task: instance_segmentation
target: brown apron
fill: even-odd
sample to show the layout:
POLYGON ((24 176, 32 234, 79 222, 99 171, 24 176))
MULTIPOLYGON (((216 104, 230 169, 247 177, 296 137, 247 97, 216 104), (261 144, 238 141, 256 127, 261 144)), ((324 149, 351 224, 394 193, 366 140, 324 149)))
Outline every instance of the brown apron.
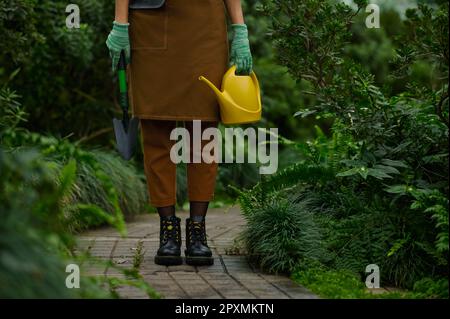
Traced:
POLYGON ((195 119, 209 121, 220 121, 219 110, 214 93, 203 83, 197 79, 202 74, 220 88, 222 78, 227 69, 228 55, 228 48, 226 18, 224 0, 166 0, 166 4, 162 9, 150 10, 130 10, 129 19, 130 24, 131 62, 129 78, 131 100, 134 115, 142 119, 153 119, 186 121, 195 119))

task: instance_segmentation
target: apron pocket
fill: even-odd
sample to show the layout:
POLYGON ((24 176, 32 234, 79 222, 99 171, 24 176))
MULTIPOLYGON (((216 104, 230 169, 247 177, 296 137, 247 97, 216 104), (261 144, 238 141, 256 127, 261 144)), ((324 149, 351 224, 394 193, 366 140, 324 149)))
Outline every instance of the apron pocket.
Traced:
POLYGON ((152 10, 133 10, 129 12, 130 26, 130 41, 132 50, 166 50, 168 37, 167 33, 168 29, 168 11, 165 6, 164 8, 152 10))

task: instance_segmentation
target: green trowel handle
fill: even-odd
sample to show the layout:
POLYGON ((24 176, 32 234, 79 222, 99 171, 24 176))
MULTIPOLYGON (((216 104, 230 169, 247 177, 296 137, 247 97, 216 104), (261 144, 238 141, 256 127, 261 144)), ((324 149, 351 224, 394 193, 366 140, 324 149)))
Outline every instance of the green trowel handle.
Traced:
POLYGON ((127 84, 126 73, 126 64, 125 51, 122 50, 121 53, 118 65, 118 70, 119 92, 119 102, 124 114, 123 113, 124 117, 123 119, 124 121, 128 121, 128 107, 129 109, 128 98, 127 84))

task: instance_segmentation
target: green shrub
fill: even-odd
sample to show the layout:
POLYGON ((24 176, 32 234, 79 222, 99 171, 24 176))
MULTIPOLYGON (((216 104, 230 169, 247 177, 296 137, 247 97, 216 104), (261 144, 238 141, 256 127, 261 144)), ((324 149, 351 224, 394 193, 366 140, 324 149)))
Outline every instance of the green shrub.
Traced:
MULTIPOLYGON (((316 226, 312 215, 308 210, 305 203, 297 203, 275 196, 274 197, 257 206, 251 205, 245 207, 247 224, 242 236, 247 248, 250 258, 264 269, 273 272, 288 272, 299 263, 309 260, 313 260, 323 258, 323 253, 320 249, 321 241, 321 236, 318 227, 316 226)), ((245 201, 241 199, 241 203, 245 205, 245 201)))
POLYGON ((97 150, 89 152, 84 151, 68 141, 29 132, 17 125, 27 117, 13 93, 3 88, 1 92, 2 119, 0 130, 0 216, 4 222, 0 227, 0 296, 6 298, 63 298, 82 297, 87 298, 116 297, 115 288, 120 285, 133 285, 145 290, 150 297, 159 297, 142 279, 135 271, 119 270, 125 275, 124 279, 112 278, 81 277, 81 289, 67 289, 65 285, 66 273, 66 265, 75 263, 82 267, 87 263, 95 262, 88 256, 73 254, 75 240, 73 233, 87 227, 108 223, 116 227, 120 233, 126 234, 121 206, 127 214, 141 213, 146 197, 145 185, 132 166, 123 162, 117 156, 97 150))
POLYGON ((423 298, 434 298, 449 299, 449 283, 447 278, 442 278, 437 280, 430 278, 424 278, 414 284, 414 288, 413 291, 418 297, 423 298))
POLYGON ((68 14, 65 10, 68 3, 64 1, 7 0, 0 3, 0 26, 3 36, 0 46, 2 53, 0 60, 0 81, 17 69, 22 69, 11 85, 23 96, 24 109, 30 114, 30 121, 25 125, 33 131, 46 132, 60 136, 74 134, 75 138, 85 137, 110 125, 115 105, 113 79, 110 69, 110 62, 108 52, 104 42, 112 24, 114 3, 110 1, 86 0, 79 0, 71 2, 80 6, 81 29, 67 29, 65 21, 68 14))
POLYGON ((12 157, 5 154, 0 149, 0 213, 2 221, 0 228, 0 296, 4 298, 30 298, 38 296, 44 297, 69 297, 73 292, 65 287, 65 266, 58 256, 58 247, 61 237, 53 237, 48 225, 58 225, 60 216, 58 204, 59 197, 58 192, 48 171, 37 162, 36 154, 25 153, 12 157), (25 184, 31 185, 25 188, 25 184))
MULTIPOLYGON (((20 96, 15 91, 11 90, 8 86, 5 85, 0 88, 0 133, 9 128, 14 128, 21 122, 25 121, 27 114, 22 110, 21 105, 19 101, 20 96)), ((11 74, 11 78, 13 78, 15 74, 11 74)), ((0 134, 0 143, 2 137, 0 134)))
POLYGON ((39 150, 49 164, 59 168, 67 164, 70 159, 74 159, 78 163, 77 178, 74 187, 66 200, 68 217, 73 220, 73 230, 77 231, 87 227, 99 225, 98 221, 91 220, 87 223, 76 218, 77 214, 72 203, 95 204, 111 215, 122 220, 124 216, 128 217, 145 212, 148 208, 147 191, 143 178, 133 166, 119 158, 119 156, 99 150, 87 151, 68 141, 45 136, 36 133, 32 133, 22 129, 16 130, 7 130, 3 132, 3 145, 13 151, 17 149, 24 150, 32 148, 39 150))
MULTIPOLYGON (((88 219, 82 221, 80 213, 76 211, 80 206, 74 204, 94 204, 104 211, 121 220, 125 217, 130 217, 148 210, 148 203, 145 179, 130 162, 124 161, 116 154, 100 149, 84 150, 79 143, 73 143, 66 139, 58 139, 54 137, 32 132, 22 127, 23 123, 28 121, 29 114, 23 110, 17 94, 5 85, 0 89, 0 114, 2 118, 0 122, 0 140, 2 147, 12 152, 34 149, 40 152, 47 164, 60 169, 73 159, 77 162, 76 182, 69 195, 65 200, 65 210, 67 217, 72 220, 72 231, 78 231, 90 226, 97 226, 102 220, 88 219)), ((58 176, 54 175, 54 180, 58 183, 58 176)))
MULTIPOLYGON (((118 155, 114 155, 109 152, 95 150, 90 153, 103 172, 106 174, 113 185, 118 197, 120 210, 125 218, 130 218, 138 214, 146 212, 148 208, 147 203, 148 203, 147 190, 144 178, 137 173, 135 168, 121 159, 118 155)), ((109 197, 102 181, 96 175, 95 170, 90 164, 80 160, 78 166, 77 177, 71 192, 68 198, 68 207, 73 204, 78 203, 82 203, 87 204, 91 203, 96 205, 106 212, 112 215, 114 214, 114 205, 109 197)), ((69 209, 66 213, 75 215, 70 217, 73 221, 72 227, 73 231, 78 231, 105 223, 101 220, 81 220, 78 211, 69 209)), ((63 164, 65 160, 59 160, 59 165, 63 164)))
MULTIPOLYGON (((311 109, 298 112, 303 116, 311 115, 334 120, 330 139, 318 128, 314 141, 298 142, 279 137, 282 144, 294 148, 299 155, 296 163, 261 182, 241 196, 241 206, 247 215, 255 207, 265 207, 273 194, 281 195, 281 199, 308 204, 305 208, 321 231, 327 257, 321 262, 331 269, 363 275, 366 265, 375 263, 380 266, 382 284, 413 288, 415 282, 431 274, 438 279, 448 276, 448 130, 448 62, 445 57, 449 42, 440 40, 447 34, 448 3, 434 8, 423 6, 408 12, 398 46, 393 63, 397 65, 389 75, 395 83, 410 78, 404 76, 420 58, 436 68, 432 86, 421 86, 417 83, 409 83, 399 95, 389 95, 392 91, 379 88, 369 68, 359 65, 348 53, 347 48, 358 12, 365 6, 366 1, 359 1, 357 10, 335 1, 301 0, 279 1, 273 0, 264 5, 264 12, 273 18, 272 35, 279 62, 286 67, 295 79, 309 82, 316 103, 311 109)), ((266 249, 258 261, 275 259, 278 244, 272 241, 273 249, 266 249)), ((269 214, 251 226, 256 228, 273 220, 269 214)), ((290 264, 287 255, 278 255, 280 263, 290 264)), ((282 212, 285 207, 275 207, 282 212)), ((247 242, 249 246, 258 244, 247 242)))
POLYGON ((46 162, 37 151, 17 151, 10 155, 0 148, 0 217, 2 221, 0 225, 0 298, 103 298, 118 297, 114 290, 120 285, 132 285, 142 289, 152 298, 158 298, 158 294, 146 283, 136 271, 125 269, 118 269, 125 278, 115 278, 93 277, 83 275, 84 264, 99 263, 88 256, 74 254, 75 240, 72 234, 73 219, 67 216, 67 210, 72 209, 78 212, 77 221, 93 220, 109 223, 121 232, 125 231, 121 219, 107 213, 94 204, 72 203, 68 202, 77 177, 77 166, 75 160, 70 160, 67 165, 59 168, 46 162), (80 289, 68 289, 65 284, 67 275, 65 267, 69 264, 78 264, 82 270, 80 289))
POLYGON ((80 262, 70 252, 73 247, 74 240, 67 228, 67 221, 61 208, 64 198, 70 190, 75 177, 75 171, 76 167, 73 161, 63 168, 58 175, 59 185, 54 180, 54 169, 47 166, 36 152, 30 151, 17 153, 13 155, 7 154, 0 148, 0 216, 2 220, 0 227, 0 294, 1 298, 65 298, 80 297, 86 295, 93 297, 103 297, 108 296, 107 292, 96 287, 94 278, 82 278, 81 289, 67 289, 65 285, 66 275, 66 265, 80 262))
POLYGON ((38 22, 38 18, 35 13, 34 9, 35 1, 25 0, 18 1, 16 0, 5 0, 0 3, 0 29, 3 33, 2 40, 0 44, 0 49, 2 53, 0 57, 0 70, 7 62, 12 61, 8 66, 13 67, 17 63, 23 62, 30 58, 32 48, 44 40, 41 34, 39 34, 37 26, 38 22))

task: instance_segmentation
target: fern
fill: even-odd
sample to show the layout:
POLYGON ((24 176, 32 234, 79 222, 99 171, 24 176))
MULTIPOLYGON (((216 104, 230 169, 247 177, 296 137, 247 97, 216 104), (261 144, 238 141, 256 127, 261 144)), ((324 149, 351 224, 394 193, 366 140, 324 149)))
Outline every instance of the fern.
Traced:
POLYGON ((334 177, 334 172, 329 168, 322 166, 316 166, 303 163, 297 163, 283 170, 276 174, 266 178, 266 179, 256 185, 254 189, 263 193, 266 193, 278 190, 302 183, 324 183, 333 179, 334 177))
POLYGON ((420 210, 424 213, 430 215, 435 222, 435 226, 438 231, 435 242, 437 251, 441 253, 449 252, 449 217, 448 213, 449 207, 449 201, 446 196, 437 190, 415 189, 411 188, 411 195, 416 199, 411 205, 411 209, 420 210))

